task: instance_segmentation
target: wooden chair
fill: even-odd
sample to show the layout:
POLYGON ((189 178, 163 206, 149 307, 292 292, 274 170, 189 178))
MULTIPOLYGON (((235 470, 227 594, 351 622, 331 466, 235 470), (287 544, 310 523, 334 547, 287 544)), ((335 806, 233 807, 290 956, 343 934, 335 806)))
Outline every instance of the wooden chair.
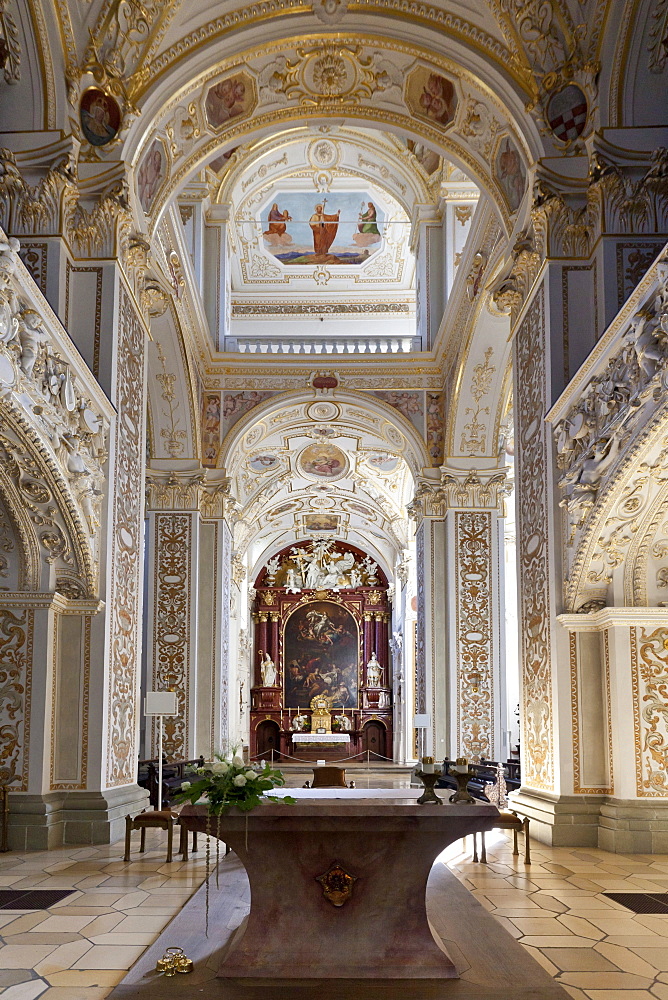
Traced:
MULTIPOLYGON (((142 812, 133 817, 129 815, 126 818, 125 849, 124 858, 125 863, 130 860, 131 834, 133 830, 140 830, 141 834, 140 843, 140 854, 145 851, 146 830, 156 828, 167 830, 167 864, 172 862, 174 825, 178 824, 179 815, 168 809, 160 811, 155 810, 142 812)), ((187 828, 180 826, 180 840, 178 853, 183 854, 183 860, 186 861, 188 857, 187 828)), ((196 851, 196 833, 193 831, 193 843, 192 850, 196 851)))
MULTIPOLYGON (((518 857, 518 832, 523 830, 525 842, 525 864, 531 864, 530 852, 529 817, 520 818, 516 813, 509 811, 500 811, 498 819, 495 823, 495 829, 513 829, 513 855, 518 857)), ((473 833, 473 862, 487 863, 485 836, 485 832, 481 831, 481 849, 480 858, 478 857, 477 838, 477 833, 473 833)))

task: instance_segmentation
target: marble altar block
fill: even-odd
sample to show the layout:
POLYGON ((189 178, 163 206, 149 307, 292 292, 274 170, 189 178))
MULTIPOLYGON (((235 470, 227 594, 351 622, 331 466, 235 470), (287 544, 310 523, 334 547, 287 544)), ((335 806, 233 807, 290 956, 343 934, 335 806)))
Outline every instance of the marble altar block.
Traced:
MULTIPOLYGON (((417 805, 417 789, 387 789, 384 796, 362 798, 355 796, 307 797, 301 789, 296 805, 267 802, 246 815, 233 810, 220 819, 219 836, 234 850, 246 868, 251 888, 251 914, 225 952, 217 975, 241 979, 434 979, 457 978, 453 963, 432 935, 426 915, 426 883, 436 856, 453 841, 479 830, 492 830, 498 811, 493 805, 417 805), (321 878, 337 865, 355 879, 350 897, 338 907, 325 894, 321 878)), ((206 805, 184 806, 180 820, 187 828, 205 832, 207 822, 206 805)))

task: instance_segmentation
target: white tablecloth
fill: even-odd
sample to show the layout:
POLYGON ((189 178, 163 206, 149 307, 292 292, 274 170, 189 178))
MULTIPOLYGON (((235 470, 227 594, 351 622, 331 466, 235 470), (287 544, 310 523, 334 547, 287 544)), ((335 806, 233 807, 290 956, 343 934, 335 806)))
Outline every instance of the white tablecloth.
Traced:
POLYGON ((350 734, 342 733, 325 733, 321 734, 315 733, 306 733, 294 732, 292 735, 292 742, 295 743, 335 744, 348 743, 350 738, 350 734))

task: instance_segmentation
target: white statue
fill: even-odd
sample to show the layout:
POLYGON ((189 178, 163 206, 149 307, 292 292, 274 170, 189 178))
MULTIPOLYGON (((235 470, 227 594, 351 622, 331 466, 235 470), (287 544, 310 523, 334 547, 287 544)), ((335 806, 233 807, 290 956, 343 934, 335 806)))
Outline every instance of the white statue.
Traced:
POLYGON ((367 663, 367 685, 373 687, 380 687, 382 683, 382 668, 378 660, 377 660, 375 651, 373 651, 370 659, 367 663))
POLYGON ((301 589, 299 583, 296 571, 293 567, 287 569, 286 581, 285 585, 288 592, 293 593, 299 593, 301 589))
POLYGON ((386 709, 390 707, 390 696, 389 692, 385 690, 381 690, 379 694, 378 703, 378 709, 386 709))
POLYGON ((265 687, 272 687, 276 686, 277 676, 275 665, 268 653, 263 653, 260 649, 259 654, 261 659, 260 666, 262 681, 262 685, 265 687))
POLYGON ((306 727, 308 720, 307 715, 299 714, 294 716, 291 723, 291 729, 296 732, 302 732, 306 727))
POLYGON ((352 727, 351 726, 351 720, 343 714, 334 716, 334 721, 337 722, 341 731, 350 732, 352 727))

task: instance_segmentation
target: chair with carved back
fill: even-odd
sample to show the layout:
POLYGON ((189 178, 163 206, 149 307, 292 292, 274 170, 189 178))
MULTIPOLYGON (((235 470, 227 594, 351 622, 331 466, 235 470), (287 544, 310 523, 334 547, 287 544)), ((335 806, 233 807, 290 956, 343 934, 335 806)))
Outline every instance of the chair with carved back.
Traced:
POLYGON ((314 768, 312 783, 306 782, 304 787, 319 788, 341 788, 354 787, 354 782, 347 783, 345 769, 335 766, 322 766, 314 768))

